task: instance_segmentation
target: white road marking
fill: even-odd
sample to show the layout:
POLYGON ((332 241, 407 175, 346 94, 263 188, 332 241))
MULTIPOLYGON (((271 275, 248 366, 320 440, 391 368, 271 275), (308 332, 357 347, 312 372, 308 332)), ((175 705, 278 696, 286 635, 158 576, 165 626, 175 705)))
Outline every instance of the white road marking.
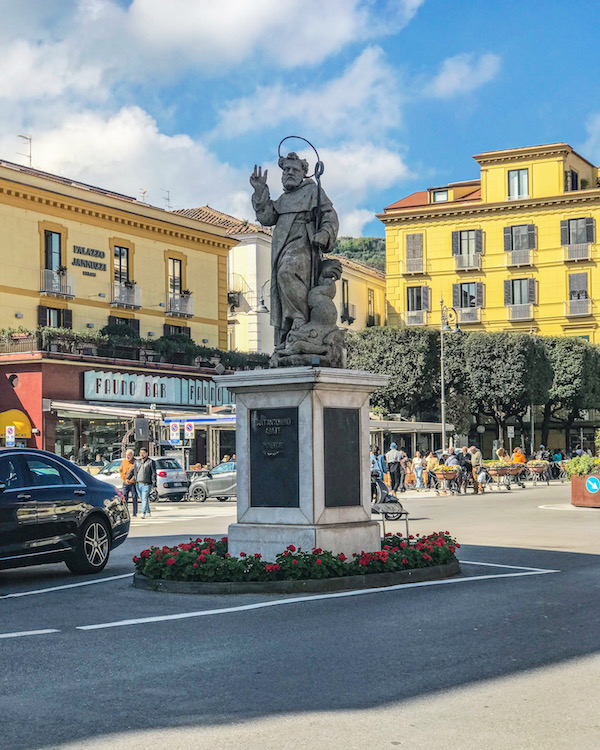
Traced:
POLYGON ((60 632, 60 630, 54 629, 46 629, 42 630, 24 631, 8 633, 0 634, 0 639, 20 637, 26 636, 39 635, 54 633, 60 632))
POLYGON ((4 595, 0 595, 0 599, 18 598, 26 596, 42 594, 67 589, 92 585, 121 579, 131 577, 133 576, 133 572, 131 573, 125 574, 98 579, 63 585, 34 590, 6 594, 4 595))
POLYGON ((598 512, 598 509, 593 507, 578 506, 574 506, 571 504, 554 504, 552 505, 541 505, 537 507, 540 509, 544 509, 564 511, 574 511, 578 512, 585 511, 598 512))
MULTIPOLYGON (((95 630, 134 625, 162 622, 233 613, 279 606, 311 602, 321 600, 385 593, 392 591, 439 585, 447 585, 500 578, 520 577, 553 573, 560 573, 557 570, 533 569, 515 573, 508 573, 458 578, 452 578, 439 580, 396 585, 387 587, 330 593, 303 597, 298 597, 218 609, 198 611, 109 622, 91 625, 77 626, 76 629, 83 630, 95 630)), ((494 564, 489 564, 492 568, 494 564)))
POLYGON ((530 571, 534 571, 547 573, 554 572, 559 572, 561 571, 542 569, 530 567, 518 566, 494 563, 478 562, 462 560, 459 560, 460 564, 471 565, 476 565, 490 567, 505 568, 519 570, 530 571))

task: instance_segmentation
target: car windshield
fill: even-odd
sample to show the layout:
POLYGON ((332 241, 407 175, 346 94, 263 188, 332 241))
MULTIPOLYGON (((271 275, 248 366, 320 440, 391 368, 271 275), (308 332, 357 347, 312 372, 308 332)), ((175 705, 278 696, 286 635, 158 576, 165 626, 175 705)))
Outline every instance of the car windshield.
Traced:
POLYGON ((118 472, 120 468, 121 460, 119 459, 111 462, 100 470, 99 474, 109 474, 113 473, 118 472))
POLYGON ((177 460, 169 458, 156 459, 156 469, 162 469, 181 470, 181 465, 177 460))

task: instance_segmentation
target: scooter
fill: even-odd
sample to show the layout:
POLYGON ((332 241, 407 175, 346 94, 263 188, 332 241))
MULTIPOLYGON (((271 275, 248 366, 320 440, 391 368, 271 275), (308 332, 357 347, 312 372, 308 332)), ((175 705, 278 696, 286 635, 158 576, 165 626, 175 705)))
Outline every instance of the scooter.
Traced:
MULTIPOLYGON (((399 500, 390 491, 387 486, 382 480, 378 471, 371 471, 371 483, 372 495, 375 499, 373 504, 380 504, 391 503, 402 506, 399 500)), ((393 511, 385 511, 384 509, 372 508, 372 513, 384 515, 385 519, 391 521, 399 520, 402 516, 404 512, 403 507, 401 512, 393 511)))

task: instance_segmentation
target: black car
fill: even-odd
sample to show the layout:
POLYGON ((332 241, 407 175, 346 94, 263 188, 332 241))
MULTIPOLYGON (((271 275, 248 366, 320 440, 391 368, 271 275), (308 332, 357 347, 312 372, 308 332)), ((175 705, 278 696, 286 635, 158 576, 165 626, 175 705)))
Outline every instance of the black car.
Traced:
POLYGON ((124 542, 129 532, 130 519, 126 503, 120 491, 97 479, 71 462, 51 453, 39 450, 10 448, 0 450, 0 569, 64 561, 72 572, 82 574, 99 572, 105 567, 111 549, 124 542))

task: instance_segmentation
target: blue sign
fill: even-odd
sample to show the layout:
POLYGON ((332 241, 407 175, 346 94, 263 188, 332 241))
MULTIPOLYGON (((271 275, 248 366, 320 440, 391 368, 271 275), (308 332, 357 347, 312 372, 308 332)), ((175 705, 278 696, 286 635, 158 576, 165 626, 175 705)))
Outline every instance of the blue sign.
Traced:
POLYGON ((5 429, 5 443, 6 447, 15 447, 15 425, 8 425, 5 429))
POLYGON ((594 494, 600 491, 600 478, 595 476, 589 476, 586 481, 586 488, 590 493, 594 494))

